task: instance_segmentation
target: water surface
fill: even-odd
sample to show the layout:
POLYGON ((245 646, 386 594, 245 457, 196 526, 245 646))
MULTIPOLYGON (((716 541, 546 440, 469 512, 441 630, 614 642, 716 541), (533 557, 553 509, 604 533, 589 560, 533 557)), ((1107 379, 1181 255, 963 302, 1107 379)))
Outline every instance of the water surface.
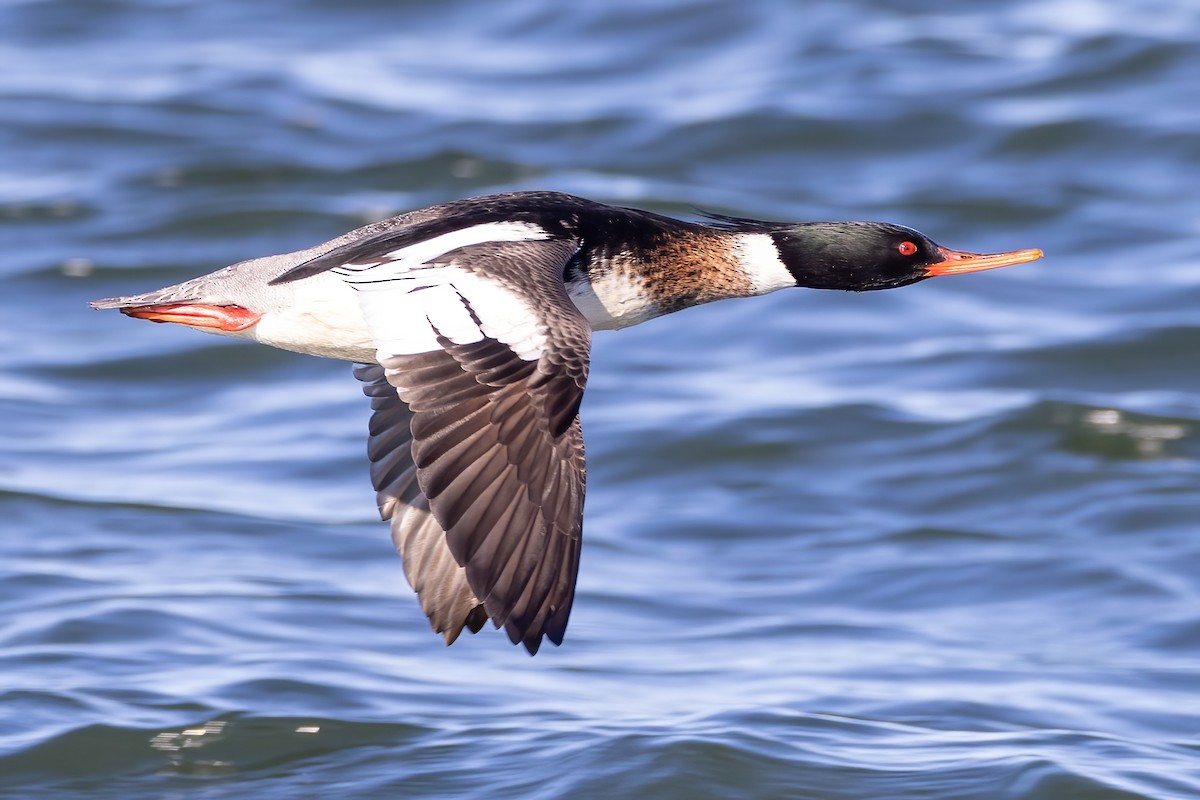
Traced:
POLYGON ((1199 11, 1190 1, 937 3, 615 2, 584 8, 526 0, 483 10, 469 3, 6 0, 0 4, 0 311, 0 791, 16 797, 290 797, 1021 798, 1191 798, 1200 794, 1200 276, 1199 11), (476 193, 549 187, 687 217, 697 208, 780 219, 884 219, 918 227, 948 246, 984 251, 1041 246, 1048 257, 1035 265, 862 295, 798 290, 704 307, 596 338, 584 416, 591 470, 580 589, 565 644, 530 659, 492 630, 445 648, 429 631, 374 511, 363 449, 368 408, 346 366, 89 311, 86 300, 169 284, 245 258, 304 247, 392 213, 476 193))

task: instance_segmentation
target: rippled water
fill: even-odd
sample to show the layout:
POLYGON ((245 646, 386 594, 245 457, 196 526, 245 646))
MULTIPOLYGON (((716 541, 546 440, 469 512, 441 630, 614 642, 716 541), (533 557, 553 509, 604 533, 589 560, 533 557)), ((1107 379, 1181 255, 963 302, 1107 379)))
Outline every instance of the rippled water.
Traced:
POLYGON ((0 795, 19 797, 384 797, 1193 798, 1200 793, 1200 201, 1200 7, 1189 0, 958 3, 616 2, 579 7, 532 0, 505 4, 2 0, 0 13, 0 591, 0 795), (375 513, 363 455, 367 406, 345 366, 88 311, 86 299, 154 288, 245 258, 303 247, 391 213, 469 194, 546 187, 685 216, 698 208, 783 219, 885 219, 916 226, 949 246, 982 251, 1041 246, 1048 258, 1034 265, 867 295, 793 291, 706 307, 598 338, 584 414, 591 468, 580 591, 565 644, 530 659, 492 630, 445 648, 428 630, 375 513))

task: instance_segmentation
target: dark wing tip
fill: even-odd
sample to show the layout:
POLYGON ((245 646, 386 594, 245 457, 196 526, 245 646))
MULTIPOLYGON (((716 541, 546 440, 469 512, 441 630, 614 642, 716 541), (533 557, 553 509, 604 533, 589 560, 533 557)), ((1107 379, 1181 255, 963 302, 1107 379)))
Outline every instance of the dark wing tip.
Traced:
POLYGON ((478 633, 487 621, 488 617, 486 610, 483 604, 476 606, 469 612, 465 622, 465 627, 473 634, 478 633))
POLYGON ((543 637, 548 638, 556 646, 561 645, 562 638, 560 634, 557 640, 552 637, 541 626, 537 626, 523 633, 517 632, 510 632, 510 636, 514 644, 521 644, 530 656, 534 656, 538 653, 543 641, 543 637))
POLYGON ((478 633, 489 618, 484 607, 481 603, 470 610, 460 624, 448 626, 444 631, 434 630, 443 634, 447 646, 452 645, 465 629, 472 634, 478 633))

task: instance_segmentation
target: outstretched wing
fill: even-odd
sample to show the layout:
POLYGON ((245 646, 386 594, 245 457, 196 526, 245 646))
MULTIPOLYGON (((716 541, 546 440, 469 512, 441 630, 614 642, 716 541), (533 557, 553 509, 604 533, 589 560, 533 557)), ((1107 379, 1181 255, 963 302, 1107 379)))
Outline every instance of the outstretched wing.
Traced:
POLYGON ((363 384, 363 391, 370 399, 373 411, 369 425, 368 454, 371 464, 370 470, 381 518, 390 523, 394 545, 401 556, 407 580, 414 589, 434 631, 444 634, 447 644, 453 643, 465 626, 474 634, 488 618, 482 602, 470 589, 464 569, 454 558, 447 545, 444 531, 433 516, 417 482, 415 464, 412 456, 411 411, 385 377, 383 367, 377 364, 358 364, 353 373, 363 384))
POLYGON ((365 319, 378 347, 378 364, 355 368, 373 405, 369 453, 381 514, 388 519, 409 580, 434 628, 452 642, 465 626, 475 632, 487 617, 535 654, 544 635, 561 644, 572 602, 578 569, 585 484, 585 460, 578 411, 587 376, 591 328, 566 294, 561 274, 578 247, 574 241, 540 236, 519 240, 473 242, 446 253, 400 251, 349 258, 332 269, 357 288, 365 319))

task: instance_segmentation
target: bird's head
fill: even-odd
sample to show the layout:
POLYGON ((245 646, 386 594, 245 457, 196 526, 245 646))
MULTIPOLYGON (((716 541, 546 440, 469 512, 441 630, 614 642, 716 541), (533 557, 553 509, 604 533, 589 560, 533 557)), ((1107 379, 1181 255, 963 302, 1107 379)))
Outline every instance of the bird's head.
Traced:
POLYGON ((1042 257, 1042 251, 1033 249, 994 254, 978 254, 954 250, 939 245, 920 232, 900 225, 874 222, 818 222, 776 226, 768 231, 778 251, 780 259, 795 279, 797 286, 858 291, 892 288, 911 284, 929 277, 978 271, 1033 261, 1042 257))

